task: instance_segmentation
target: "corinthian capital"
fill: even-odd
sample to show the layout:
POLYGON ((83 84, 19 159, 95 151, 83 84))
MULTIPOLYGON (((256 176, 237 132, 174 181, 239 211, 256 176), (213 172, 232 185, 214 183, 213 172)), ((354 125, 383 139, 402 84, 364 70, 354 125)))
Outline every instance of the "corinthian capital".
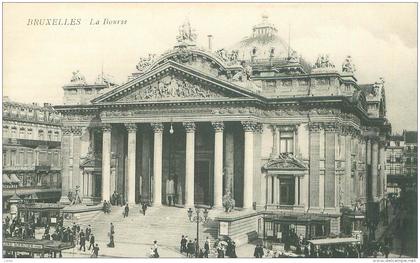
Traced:
POLYGON ((211 123, 215 132, 223 132, 224 128, 224 123, 221 121, 216 121, 211 123))
POLYGON ((164 129, 164 127, 163 123, 159 122, 153 122, 155 123, 150 123, 151 126, 155 134, 156 133, 162 133, 164 129))
POLYGON ((196 124, 193 122, 183 122, 183 125, 187 133, 191 133, 195 132, 196 128, 196 124))
POLYGON ((258 127, 257 128, 258 124, 256 122, 252 121, 241 121, 241 123, 245 132, 252 132, 257 131, 258 127))
POLYGON ((323 124, 323 127, 326 132, 335 132, 339 130, 339 126, 338 123, 334 122, 327 122, 323 124))
POLYGON ((309 123, 308 128, 309 126, 309 131, 312 132, 318 132, 320 131, 322 127, 320 123, 312 122, 313 123, 309 123))
POLYGON ((129 133, 134 132, 138 131, 137 130, 137 125, 134 123, 128 123, 124 124, 126 128, 126 129, 129 133))
POLYGON ((107 123, 104 123, 101 128, 102 128, 102 131, 105 132, 111 132, 112 127, 111 124, 107 123))

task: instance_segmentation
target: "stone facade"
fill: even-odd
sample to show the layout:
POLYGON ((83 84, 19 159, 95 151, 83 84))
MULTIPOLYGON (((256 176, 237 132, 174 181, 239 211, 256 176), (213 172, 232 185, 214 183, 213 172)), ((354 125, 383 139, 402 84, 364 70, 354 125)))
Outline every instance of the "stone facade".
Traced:
MULTIPOLYGON (((141 60, 139 71, 131 75, 128 82, 100 93, 89 101, 78 100, 77 105, 69 103, 55 107, 63 116, 64 129, 69 131, 62 141, 70 146, 63 153, 64 174, 63 183, 63 196, 77 182, 82 189, 97 189, 82 192, 83 197, 108 200, 114 191, 119 191, 130 204, 148 200, 156 206, 167 204, 166 185, 168 178, 175 178, 176 204, 190 207, 199 204, 220 208, 225 192, 231 192, 238 206, 247 209, 265 210, 292 216, 307 215, 322 217, 319 221, 326 222, 331 232, 338 233, 340 229, 340 215, 343 207, 353 208, 359 203, 362 210, 367 201, 379 201, 385 194, 383 173, 378 170, 382 161, 381 147, 390 129, 385 113, 384 82, 363 86, 358 84, 348 57, 341 70, 336 69, 327 56, 321 56, 312 68, 304 59, 298 59, 295 51, 284 56, 284 52, 259 52, 257 46, 251 57, 241 60, 235 55, 245 50, 212 50, 196 48, 193 36, 187 38, 183 35, 173 49, 159 56, 151 55, 141 60), (95 174, 94 186, 86 177, 95 174), (91 161, 77 167, 85 159, 91 161)), ((277 31, 264 17, 263 23, 255 27, 252 38, 268 39, 267 45, 278 43, 277 31)), ((76 95, 91 86, 77 82, 71 83, 76 95)), ((319 233, 318 228, 307 226, 308 232, 319 233)))
POLYGON ((57 201, 61 186, 61 117, 48 103, 42 106, 35 104, 27 104, 14 102, 5 96, 3 99, 3 160, 2 164, 3 174, 3 208, 8 209, 7 200, 16 192, 22 199, 35 193, 41 201, 57 201))

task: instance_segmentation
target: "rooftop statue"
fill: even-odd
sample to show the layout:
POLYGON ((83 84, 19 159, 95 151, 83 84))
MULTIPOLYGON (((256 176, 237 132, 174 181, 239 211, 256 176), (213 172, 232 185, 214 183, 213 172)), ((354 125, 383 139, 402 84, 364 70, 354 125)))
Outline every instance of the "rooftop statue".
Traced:
POLYGON ((327 54, 321 54, 323 55, 319 55, 317 60, 314 66, 312 67, 315 69, 322 69, 335 68, 335 67, 330 61, 329 55, 327 54))
POLYGON ((192 29, 192 28, 189 21, 187 19, 179 28, 179 33, 177 37, 176 38, 179 44, 194 44, 197 38, 197 34, 196 34, 194 29, 192 29))
POLYGON ((224 48, 217 50, 216 53, 221 59, 229 65, 236 64, 238 61, 239 51, 237 50, 233 50, 229 52, 225 49, 224 48))
POLYGON ((152 65, 152 64, 155 60, 156 56, 155 54, 151 54, 149 53, 147 57, 141 57, 139 60, 138 64, 136 66, 137 70, 141 71, 139 72, 145 72, 143 71, 152 65))
POLYGON ((294 50, 292 50, 288 58, 288 61, 291 63, 299 63, 299 58, 297 52, 294 50))
POLYGON ((251 79, 252 73, 252 67, 249 65, 244 61, 241 62, 242 70, 235 74, 232 78, 233 81, 239 81, 243 82, 248 81, 251 79))
POLYGON ((345 60, 342 65, 342 70, 343 72, 352 73, 356 71, 354 64, 352 62, 352 58, 351 56, 347 56, 345 59, 345 60))
POLYGON ((115 82, 113 77, 107 74, 102 74, 104 73, 100 74, 99 74, 95 82, 95 84, 99 85, 104 84, 108 86, 108 87, 112 87, 118 85, 115 82))
POLYGON ((85 78, 80 72, 79 70, 74 71, 76 72, 72 72, 73 75, 70 81, 72 85, 73 84, 80 84, 85 85, 87 84, 85 78))

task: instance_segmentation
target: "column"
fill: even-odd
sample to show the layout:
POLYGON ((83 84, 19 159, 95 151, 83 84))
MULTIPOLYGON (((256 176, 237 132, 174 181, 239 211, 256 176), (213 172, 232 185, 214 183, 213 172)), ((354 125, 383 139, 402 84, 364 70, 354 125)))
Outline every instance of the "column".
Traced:
POLYGON ((154 147, 153 170, 153 206, 160 206, 162 203, 161 198, 162 200, 162 143, 163 133, 164 127, 162 123, 151 123, 152 128, 154 133, 154 147))
POLYGON ((337 127, 337 123, 326 123, 324 129, 325 127, 325 138, 326 142, 325 153, 325 165, 324 188, 324 208, 336 208, 336 202, 335 197, 336 199, 335 172, 335 150, 336 152, 335 138, 337 127))
POLYGON ((79 195, 82 200, 83 197, 83 173, 81 172, 80 165, 80 138, 82 134, 82 127, 78 127, 76 126, 72 128, 73 138, 73 188, 75 189, 79 188, 79 195))
POLYGON ((195 134, 196 126, 194 122, 184 122, 183 125, 185 129, 186 133, 186 155, 185 166, 186 164, 185 171, 186 175, 185 188, 185 205, 187 208, 194 207, 194 170, 195 172, 194 166, 195 162, 194 158, 195 152, 195 134))
POLYGON ((372 170, 371 174, 372 178, 371 182, 372 188, 372 196, 374 201, 378 200, 377 199, 378 194, 377 189, 378 169, 378 142, 376 138, 372 142, 372 155, 371 160, 372 164, 371 168, 372 170))
POLYGON ((278 158, 279 152, 279 130, 277 126, 275 125, 273 125, 273 145, 272 149, 271 158, 278 158))
POLYGON ((127 193, 127 200, 129 204, 135 204, 135 184, 136 162, 136 139, 137 125, 133 123, 129 123, 131 124, 125 124, 128 134, 128 147, 127 154, 128 179, 126 187, 127 193))
POLYGON ((273 203, 277 205, 281 204, 280 203, 280 192, 279 188, 280 184, 278 176, 273 176, 273 203))
POLYGON ((344 183, 344 189, 342 189, 344 194, 344 204, 348 206, 350 203, 349 183, 351 179, 351 169, 352 165, 351 152, 351 146, 352 142, 351 131, 350 127, 346 127, 345 132, 344 130, 345 140, 345 162, 344 183))
POLYGON ((105 124, 102 128, 103 132, 103 136, 102 157, 102 197, 101 195, 102 200, 110 200, 111 193, 110 192, 110 184, 111 162, 111 125, 109 124, 105 124))
POLYGON ((317 123, 310 123, 309 126, 310 135, 309 152, 309 167, 310 165, 309 174, 309 208, 319 208, 319 190, 320 156, 320 125, 317 123))
POLYGON ((273 202, 273 197, 272 199, 273 193, 272 184, 273 178, 272 176, 267 174, 266 176, 267 180, 267 198, 266 203, 268 204, 272 204, 273 202))
POLYGON ((366 141, 366 179, 364 183, 365 183, 366 195, 365 195, 367 199, 371 200, 373 195, 372 194, 372 190, 371 186, 372 182, 371 165, 371 141, 369 138, 366 141))
POLYGON ((379 189, 379 195, 381 199, 383 197, 385 192, 386 192, 385 177, 386 177, 385 172, 385 143, 386 142, 382 141, 380 142, 379 143, 379 165, 380 163, 379 179, 380 181, 378 185, 379 189))
POLYGON ((223 138, 224 122, 211 122, 215 132, 214 137, 215 142, 214 143, 214 201, 213 203, 216 208, 222 208, 223 188, 223 138))
POLYGON ((295 197, 294 201, 295 200, 294 204, 295 206, 299 205, 299 182, 300 178, 297 176, 295 176, 295 197))
MULTIPOLYGON (((61 160, 62 168, 62 173, 61 177, 62 189, 60 201, 60 203, 64 204, 68 204, 71 202, 68 198, 68 194, 70 190, 69 179, 70 175, 69 170, 69 156, 71 133, 71 128, 66 126, 62 127, 62 134, 61 141, 62 139, 61 148, 61 154, 62 162, 61 160)), ((33 160, 34 164, 36 161, 34 158, 33 160)))
POLYGON ((87 190, 87 194, 89 197, 93 197, 94 196, 93 193, 94 186, 93 185, 93 175, 94 177, 93 173, 89 173, 85 175, 87 175, 87 186, 88 186, 87 190))
POLYGON ((249 121, 241 121, 244 131, 244 189, 243 208, 248 209, 252 209, 253 199, 253 185, 254 165, 253 167, 254 162, 253 157, 254 153, 253 149, 254 143, 254 131, 256 128, 256 123, 249 121))

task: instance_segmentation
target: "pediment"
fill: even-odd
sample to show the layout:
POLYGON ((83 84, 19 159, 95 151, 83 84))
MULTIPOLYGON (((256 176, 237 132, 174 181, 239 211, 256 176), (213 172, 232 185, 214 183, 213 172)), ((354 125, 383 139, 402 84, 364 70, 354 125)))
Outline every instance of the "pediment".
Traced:
POLYGON ((182 76, 177 76, 173 74, 169 74, 143 87, 141 87, 118 100, 118 102, 137 102, 151 100, 168 100, 201 99, 215 99, 228 98, 228 96, 222 92, 216 89, 208 87, 201 83, 197 83, 182 76))
POLYGON ((119 103, 145 102, 149 101, 197 100, 203 100, 239 98, 259 98, 259 96, 232 83, 207 75, 188 67, 169 61, 169 62, 131 81, 92 100, 93 104, 114 102, 119 103))
POLYGON ((299 171, 307 170, 307 166, 300 160, 293 155, 291 154, 286 153, 282 153, 276 158, 270 160, 262 167, 266 170, 271 171, 276 171, 283 170, 292 171, 301 170, 299 171))

